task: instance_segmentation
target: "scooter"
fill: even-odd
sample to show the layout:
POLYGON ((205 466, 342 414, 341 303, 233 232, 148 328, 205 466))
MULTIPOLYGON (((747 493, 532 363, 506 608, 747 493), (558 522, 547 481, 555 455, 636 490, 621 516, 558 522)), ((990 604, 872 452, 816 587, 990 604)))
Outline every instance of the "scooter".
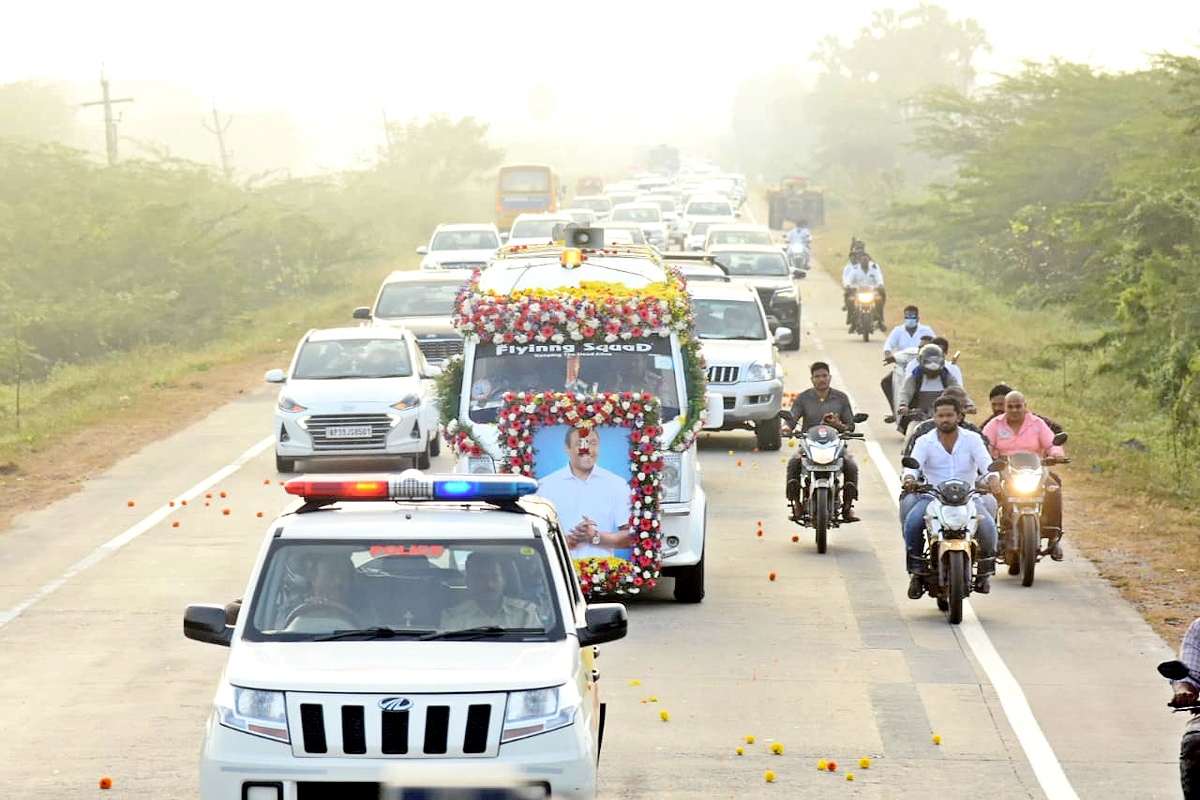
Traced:
MULTIPOLYGON (((795 524, 814 528, 817 552, 823 554, 827 549, 828 529, 841 525, 842 493, 841 475, 848 440, 866 438, 860 433, 843 433, 828 425, 820 424, 812 427, 801 437, 793 427, 790 436, 800 438, 800 456, 802 469, 798 486, 788 486, 787 493, 792 512, 791 519, 795 524)), ((853 416, 854 423, 867 421, 868 413, 858 413, 853 416)), ((794 426, 794 421, 785 410, 779 417, 794 426)))
MULTIPOLYGON (((1049 546, 1042 548, 1041 512, 1046 493, 1050 491, 1059 491, 1059 487, 1049 480, 1048 466, 1069 463, 1070 459, 1059 457, 1040 458, 1033 452, 1016 452, 1007 457, 999 457, 991 463, 990 469, 1000 472, 1004 494, 998 522, 999 542, 997 560, 1007 564, 1010 576, 1020 574, 1022 587, 1033 585, 1036 565, 1049 550, 1049 546)), ((1052 441, 1058 447, 1067 441, 1068 436, 1065 432, 1056 435, 1052 441)))
MULTIPOLYGON (((926 544, 924 554, 927 572, 924 591, 936 599, 938 608, 944 612, 950 624, 961 624, 963 602, 973 590, 978 546, 975 537, 979 515, 988 512, 973 502, 973 498, 983 493, 964 480, 951 479, 934 486, 926 483, 918 484, 913 491, 934 495, 926 509, 924 527, 926 544)), ((906 456, 901 463, 908 469, 921 469, 918 461, 906 456)))
MULTIPOLYGON (((1200 798, 1200 766, 1195 761, 1200 752, 1197 748, 1186 752, 1181 746, 1180 769, 1183 798, 1200 798)), ((1189 679, 1200 685, 1200 675, 1191 669, 1182 661, 1173 660, 1160 663, 1157 668, 1160 675, 1172 681, 1189 679)), ((1189 712, 1194 715, 1200 714, 1200 703, 1182 706, 1171 706, 1172 713, 1189 712)))
POLYGON ((899 402, 903 396, 903 389, 908 369, 918 356, 920 348, 910 347, 898 351, 892 354, 892 399, 893 405, 892 414, 884 418, 884 422, 889 424, 896 421, 896 412, 899 407, 899 402))

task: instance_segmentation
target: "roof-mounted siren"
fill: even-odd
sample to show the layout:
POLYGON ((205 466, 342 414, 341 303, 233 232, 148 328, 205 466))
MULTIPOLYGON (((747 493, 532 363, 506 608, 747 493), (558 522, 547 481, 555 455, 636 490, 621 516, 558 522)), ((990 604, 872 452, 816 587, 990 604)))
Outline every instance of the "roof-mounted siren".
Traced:
POLYGON ((596 249, 603 247, 604 233, 602 228, 583 227, 575 223, 566 223, 553 226, 552 235, 554 241, 567 247, 582 249, 596 249))

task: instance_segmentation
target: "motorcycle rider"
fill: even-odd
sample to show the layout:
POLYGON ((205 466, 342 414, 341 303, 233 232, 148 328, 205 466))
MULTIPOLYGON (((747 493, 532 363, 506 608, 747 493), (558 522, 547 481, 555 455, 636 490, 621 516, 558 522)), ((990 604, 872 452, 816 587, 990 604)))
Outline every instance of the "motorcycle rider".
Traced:
MULTIPOLYGON (((991 415, 985 420, 984 424, 1005 413, 1005 398, 1013 389, 1005 384, 998 384, 989 391, 989 400, 992 411, 991 415)), ((1046 423, 1055 434, 1062 433, 1064 429, 1060 424, 1051 419, 1040 414, 1034 414, 1046 423)))
MULTIPOLYGON (((1180 763, 1180 773, 1184 800, 1200 800, 1200 770, 1195 763, 1200 756, 1200 715, 1193 711, 1181 740, 1180 763)), ((1181 643, 1179 658, 1193 673, 1200 673, 1200 617, 1191 623, 1181 643)), ((1184 707, 1197 704, 1200 699, 1200 683, 1189 677, 1179 681, 1172 681, 1174 695, 1169 705, 1173 707, 1184 707)))
MULTIPOLYGON (((1054 433, 1043 419, 1027 411, 1026 399, 1023 394, 1013 390, 1005 398, 1005 413, 992 419, 984 426, 983 434, 987 439, 993 456, 1008 456, 1016 452, 1033 452, 1040 458, 1048 456, 1065 456, 1063 448, 1053 443, 1054 433)), ((1041 524, 1049 542, 1049 552, 1053 561, 1062 561, 1064 556, 1060 544, 1062 533, 1062 499, 1061 480, 1051 472, 1042 507, 1041 524)))
MULTIPOLYGON (((910 456, 918 438, 936 428, 937 424, 934 419, 927 419, 916 424, 906 442, 901 457, 910 456)), ((964 409, 970 398, 962 387, 950 387, 943 392, 942 396, 953 397, 964 409)), ((918 498, 915 494, 902 493, 900 499, 900 519, 902 524, 912 506, 918 498)), ((966 420, 964 415, 960 414, 958 422, 958 427, 963 430, 972 432, 982 438, 982 430, 974 424, 966 420)), ((992 495, 978 498, 995 519, 997 508, 997 501, 992 495)))
MULTIPOLYGON (((1000 489, 999 475, 988 472, 991 459, 982 439, 957 427, 963 410, 956 398, 943 396, 936 399, 934 409, 935 429, 922 436, 913 447, 912 456, 920 465, 920 472, 927 483, 935 486, 944 481, 955 478, 974 484, 981 475, 986 475, 989 487, 994 493, 1000 489)), ((932 495, 922 494, 905 517, 903 528, 906 543, 907 569, 911 576, 908 593, 909 599, 920 599, 924 592, 924 581, 928 573, 923 551, 925 510, 933 499, 932 495)), ((974 591, 985 594, 990 591, 990 577, 994 572, 995 553, 998 536, 993 516, 986 512, 979 514, 975 537, 978 547, 978 569, 974 584, 974 591)), ((903 480, 906 492, 915 492, 918 471, 906 468, 903 480)))
MULTIPOLYGON (((898 426, 902 435, 905 431, 904 417, 911 408, 921 408, 928 411, 933 411, 929 403, 948 388, 961 385, 945 365, 945 359, 942 350, 937 345, 930 343, 921 347, 913 372, 907 375, 898 401, 897 415, 899 419, 898 426)), ((975 407, 969 396, 963 410, 973 413, 975 407)))
MULTIPOLYGON (((925 339, 932 339, 937 335, 929 326, 920 324, 918 306, 909 305, 904 308, 904 323, 891 331, 883 347, 883 360, 885 364, 894 363, 895 358, 893 354, 897 351, 921 346, 925 339)), ((892 376, 889 372, 881 382, 881 388, 888 402, 889 409, 896 408, 893 397, 892 376)), ((895 415, 889 414, 883 421, 889 423, 895 422, 895 415)))
MULTIPOLYGON (((872 289, 876 292, 875 317, 875 324, 879 329, 884 330, 883 309, 886 297, 881 269, 872 261, 867 253, 862 252, 850 261, 844 269, 842 279, 844 295, 844 304, 847 314, 846 319, 847 325, 853 325, 851 317, 854 306, 854 294, 861 289, 872 289)), ((852 326, 849 332, 855 332, 852 326)))
MULTIPOLYGON (((933 338, 932 343, 938 345, 942 350, 946 357, 946 367, 958 380, 959 384, 965 386, 961 369, 955 362, 955 358, 950 357, 950 346, 948 341, 943 335, 933 338)), ((975 413, 969 409, 967 413, 975 413)))
POLYGON ((794 247, 801 247, 806 251, 810 252, 812 236, 806 219, 800 219, 793 228, 789 230, 785 238, 789 260, 792 261, 792 266, 803 266, 798 264, 792 254, 794 247))
MULTIPOLYGON (((828 364, 820 361, 810 364, 811 388, 797 395, 790 413, 793 429, 799 426, 799 432, 803 434, 816 425, 825 424, 841 432, 853 432, 855 427, 853 411, 848 396, 843 392, 830 387, 831 378, 828 364)), ((854 502, 857 498, 858 467, 847 449, 842 464, 843 486, 842 520, 849 523, 859 521, 852 508, 854 502)), ((799 451, 789 459, 787 467, 786 494, 789 503, 799 497, 803 468, 801 455, 799 451)))

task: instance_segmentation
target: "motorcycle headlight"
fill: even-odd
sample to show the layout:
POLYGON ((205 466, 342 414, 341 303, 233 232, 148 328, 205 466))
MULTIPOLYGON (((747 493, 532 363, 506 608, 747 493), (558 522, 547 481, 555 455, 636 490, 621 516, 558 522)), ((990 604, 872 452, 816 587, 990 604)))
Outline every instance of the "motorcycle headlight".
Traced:
POLYGON ((749 381, 759 381, 770 380, 775 377, 773 364, 768 364, 760 362, 755 362, 750 365, 746 373, 746 379, 749 381))
POLYGON ((941 521, 944 528, 948 530, 965 530, 972 515, 970 506, 952 506, 942 505, 940 513, 941 521))
POLYGON ((812 447, 809 454, 813 463, 823 465, 832 463, 835 459, 838 447, 834 446, 827 447, 812 447))
POLYGON ((420 398, 418 394, 411 392, 395 403, 391 404, 391 407, 398 410, 410 410, 416 408, 420 403, 420 398))
POLYGON ((509 693, 501 742, 508 742, 561 728, 571 724, 580 703, 579 694, 572 683, 564 686, 509 693))
POLYGON ((278 407, 282 410, 287 412, 294 413, 306 410, 306 407, 296 402, 294 398, 285 395, 281 395, 278 400, 278 407))
POLYGON ((681 497, 682 469, 683 453, 668 453, 663 455, 663 466, 661 474, 663 494, 662 502, 679 502, 681 497))
POLYGON ((223 682, 214 701, 219 722, 223 726, 252 735, 289 744, 285 701, 283 692, 258 690, 231 686, 223 682))
POLYGON ((857 293, 857 300, 861 303, 868 303, 873 302, 875 295, 873 291, 861 291, 857 293))
POLYGON ((1025 495, 1034 494, 1040 486, 1042 479, 1042 474, 1040 470, 1032 471, 1019 472, 1012 475, 1011 480, 1013 488, 1017 493, 1025 495))

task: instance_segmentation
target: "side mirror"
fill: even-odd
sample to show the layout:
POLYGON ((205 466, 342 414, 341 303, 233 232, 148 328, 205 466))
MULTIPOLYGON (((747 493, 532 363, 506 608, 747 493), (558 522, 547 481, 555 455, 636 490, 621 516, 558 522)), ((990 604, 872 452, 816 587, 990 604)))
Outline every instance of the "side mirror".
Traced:
POLYGON ((183 624, 184 634, 187 638, 207 643, 230 646, 232 639, 234 628, 226 624, 226 610, 224 606, 212 604, 193 604, 186 607, 183 624))
POLYGON ((354 319, 365 320, 371 320, 371 312, 369 307, 358 307, 355 308, 352 316, 354 319))
POLYGON ((723 396, 715 392, 708 392, 706 395, 706 403, 704 427, 710 429, 718 429, 722 427, 724 423, 724 400, 723 396))
POLYGON ((507 231, 500 233, 500 240, 502 244, 507 242, 510 237, 510 233, 507 231))
POLYGON ((596 645, 624 638, 627 634, 628 622, 626 607, 619 603, 601 603, 588 605, 585 613, 586 627, 576 630, 581 646, 596 645))
POLYGON ((780 345, 788 345, 792 343, 794 339, 793 333, 791 329, 787 327, 780 327, 775 330, 774 335, 776 343, 780 345))
POLYGON ((1190 671, 1186 664, 1177 660, 1173 660, 1160 663, 1157 668, 1160 675, 1171 680, 1182 680, 1190 676, 1190 671))
POLYGON ((910 456, 906 456, 901 459, 902 466, 909 469, 920 469, 920 463, 915 459, 910 456))
POLYGON ((264 376, 264 380, 269 383, 286 383, 286 375, 282 369, 271 369, 266 372, 264 376))
POLYGON ((869 414, 864 412, 859 412, 861 413, 854 414, 852 418, 855 423, 859 423, 867 421, 869 418, 869 414))
POLYGON ((416 253, 419 255, 427 255, 429 251, 427 246, 423 245, 416 248, 416 253))
POLYGON ((432 364, 427 364, 424 371, 424 377, 431 378, 441 376, 443 371, 440 366, 432 364))
POLYGON ((999 471, 1005 468, 1007 464, 1007 459, 1003 458, 997 458, 989 464, 989 471, 999 471))
POLYGON ((805 279, 807 275, 807 271, 797 268, 793 268, 791 271, 791 276, 795 279, 805 279))
POLYGON ((1055 435, 1052 441, 1055 446, 1060 446, 1065 443, 1069 438, 1067 432, 1062 432, 1055 435))

